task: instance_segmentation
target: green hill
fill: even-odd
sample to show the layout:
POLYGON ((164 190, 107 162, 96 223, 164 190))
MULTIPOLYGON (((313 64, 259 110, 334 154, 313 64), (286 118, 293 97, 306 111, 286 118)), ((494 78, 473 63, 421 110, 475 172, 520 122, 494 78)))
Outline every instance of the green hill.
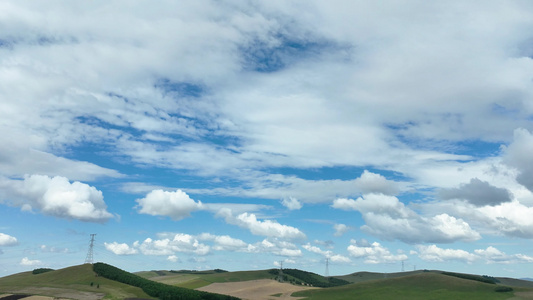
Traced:
POLYGON ((109 299, 142 298, 149 299, 153 298, 138 288, 101 277, 96 277, 92 264, 85 264, 33 275, 31 271, 0 278, 0 293, 40 295, 54 297, 70 298, 77 299, 76 295, 84 294, 95 299, 105 297, 109 299))
MULTIPOLYGON (((514 295, 514 291, 508 292, 498 292, 495 290, 503 288, 501 285, 491 284, 468 279, 445 275, 435 272, 424 272, 416 274, 392 278, 371 280, 338 287, 324 289, 310 290, 292 294, 298 297, 306 297, 311 300, 316 299, 338 300, 347 299, 458 299, 478 299, 482 300, 501 299, 511 299, 514 295)), ((517 288, 521 292, 531 292, 532 290, 517 288)), ((528 299, 520 297, 515 299, 528 299)))
POLYGON ((236 299, 236 298, 224 295, 220 295, 172 286, 149 280, 106 264, 98 263, 80 265, 57 270, 47 270, 39 269, 32 272, 26 272, 0 278, 0 294, 18 294, 47 296, 55 298, 86 299, 125 299, 129 298, 156 299, 236 299))
POLYGON ((144 278, 104 263, 96 263, 93 267, 94 270, 99 276, 141 288, 144 292, 153 297, 164 300, 192 299, 205 300, 229 300, 238 299, 230 296, 210 293, 165 284, 144 278))
POLYGON ((341 279, 347 281, 351 283, 357 283, 372 280, 395 278, 413 275, 418 274, 424 272, 422 269, 417 271, 400 272, 394 273, 384 273, 368 272, 362 271, 364 272, 358 272, 342 276, 335 276, 335 278, 341 279))
MULTIPOLYGON (((136 274, 154 281, 186 288, 197 288, 206 286, 212 283, 237 282, 264 279, 270 279, 279 280, 279 269, 270 269, 268 270, 249 271, 227 272, 205 271, 156 271, 140 272, 136 274)), ((318 287, 330 287, 348 284, 351 282, 333 277, 327 278, 317 274, 296 269, 284 269, 282 279, 285 282, 292 283, 298 285, 308 285, 318 287)))
POLYGON ((202 287, 213 283, 236 282, 263 279, 274 279, 276 275, 272 275, 269 270, 249 271, 227 272, 218 272, 214 271, 156 271, 138 272, 137 275, 155 281, 171 285, 193 289, 202 287))

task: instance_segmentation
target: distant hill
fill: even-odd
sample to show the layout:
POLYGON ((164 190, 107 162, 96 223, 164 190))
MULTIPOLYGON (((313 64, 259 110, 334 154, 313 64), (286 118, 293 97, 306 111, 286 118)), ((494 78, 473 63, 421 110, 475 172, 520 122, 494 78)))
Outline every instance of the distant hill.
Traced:
MULTIPOLYGON (((324 299, 330 300, 355 299, 473 299, 485 300, 500 299, 532 299, 521 295, 531 295, 533 289, 503 287, 502 285, 485 283, 474 280, 445 275, 438 272, 420 272, 403 276, 397 274, 385 279, 373 279, 338 287, 324 289, 310 290, 292 294, 298 297, 308 297, 309 300, 324 299), (520 297, 515 296, 520 293, 520 297)), ((369 273, 365 274, 359 274, 361 278, 365 278, 375 277, 380 273, 369 273)))
MULTIPOLYGON (((435 273, 442 274, 444 271, 434 270, 417 270, 415 271, 388 273, 360 272, 358 272, 342 276, 335 276, 335 278, 343 279, 352 283, 358 283, 373 280, 396 278, 402 277, 409 276, 422 273, 435 273)), ((525 279, 517 279, 502 277, 494 277, 496 283, 500 285, 504 285, 514 287, 520 287, 533 288, 533 281, 529 281, 525 279)), ((471 276, 476 276, 478 275, 466 274, 464 275, 471 276)))
POLYGON ((345 280, 351 283, 356 283, 363 282, 371 280, 377 280, 381 279, 394 278, 408 276, 418 274, 424 272, 423 270, 418 270, 416 271, 401 272, 393 273, 384 273, 368 272, 362 271, 364 272, 358 272, 342 276, 335 276, 335 278, 345 280))
POLYGON ((160 271, 138 272, 137 275, 156 281, 172 285, 190 288, 199 288, 213 283, 236 282, 265 279, 270 279, 299 285, 303 285, 317 287, 331 287, 349 284, 350 282, 333 277, 325 277, 315 273, 294 269, 284 269, 280 278, 279 269, 269 269, 267 270, 230 272, 212 271, 160 271))

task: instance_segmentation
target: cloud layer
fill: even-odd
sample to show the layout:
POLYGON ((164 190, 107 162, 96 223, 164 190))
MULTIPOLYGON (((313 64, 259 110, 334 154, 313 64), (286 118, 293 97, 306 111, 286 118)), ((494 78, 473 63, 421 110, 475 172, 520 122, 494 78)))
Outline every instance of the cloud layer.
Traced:
POLYGON ((332 205, 333 208, 345 210, 355 210, 360 212, 366 224, 361 229, 387 240, 392 240, 397 239, 407 243, 435 242, 444 243, 448 243, 461 240, 466 241, 473 241, 481 238, 480 234, 470 228, 469 224, 462 220, 446 214, 441 214, 429 217, 420 216, 414 211, 407 207, 394 196, 388 196, 381 194, 369 194, 356 200, 341 198, 335 200, 332 205))

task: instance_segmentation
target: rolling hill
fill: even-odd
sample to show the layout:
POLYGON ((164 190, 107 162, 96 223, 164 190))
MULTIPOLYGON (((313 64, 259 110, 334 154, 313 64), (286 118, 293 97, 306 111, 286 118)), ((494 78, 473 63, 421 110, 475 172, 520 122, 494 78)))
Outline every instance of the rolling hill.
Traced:
POLYGON ((97 277, 93 270, 93 266, 89 264, 85 264, 39 274, 34 274, 31 272, 20 273, 5 277, 0 278, 0 293, 13 294, 21 294, 40 295, 54 297, 89 300, 102 298, 111 299, 142 298, 149 299, 153 298, 138 288, 101 277, 97 277))
MULTIPOLYGON (((238 286, 234 283, 253 281, 255 285, 264 284, 263 289, 270 287, 280 289, 279 285, 267 283, 279 279, 277 269, 254 271, 226 272, 222 270, 202 271, 148 271, 132 274, 109 265, 98 263, 94 265, 87 264, 36 274, 26 272, 0 278, 0 300, 2 294, 24 294, 48 296, 54 298, 64 298, 86 300, 135 298, 140 299, 177 299, 169 294, 161 294, 161 290, 176 290, 183 295, 177 298, 190 299, 234 299, 230 297, 191 290, 184 290, 181 288, 201 288, 207 290, 206 286, 213 284, 219 285, 238 286)), ((509 278, 496 278, 466 274, 424 270, 398 273, 383 273, 361 272, 328 278, 312 273, 295 269, 285 269, 284 274, 284 282, 291 282, 296 286, 323 286, 340 285, 331 287, 310 289, 294 293, 292 295, 312 300, 321 299, 333 300, 348 299, 480 299, 486 300, 497 299, 533 299, 533 282, 509 278)), ((281 294, 273 289, 268 299, 275 299, 281 294)), ((283 295, 289 296, 295 289, 283 295)), ((239 295, 228 290, 228 294, 239 295)), ((210 292, 219 292, 211 289, 210 292)))
POLYGON ((219 299, 236 299, 225 295, 220 295, 167 285, 146 279, 103 263, 97 263, 75 266, 41 273, 35 272, 26 272, 0 278, 0 294, 16 294, 48 296, 55 298, 63 298, 87 300, 108 299, 202 299, 214 300, 219 299))
MULTIPOLYGON (((312 290, 295 293, 292 296, 305 297, 310 300, 319 299, 337 300, 348 299, 463 299, 478 299, 482 300, 501 299, 533 299, 533 289, 529 288, 517 287, 512 288, 497 284, 486 283, 475 280, 446 275, 439 271, 434 271, 430 272, 418 272, 404 276, 399 273, 385 279, 368 279, 368 278, 382 275, 378 273, 362 274, 363 279, 367 275, 367 280, 360 281, 349 285, 325 289, 312 290)), ((482 276, 471 275, 474 277, 480 277, 482 276)))

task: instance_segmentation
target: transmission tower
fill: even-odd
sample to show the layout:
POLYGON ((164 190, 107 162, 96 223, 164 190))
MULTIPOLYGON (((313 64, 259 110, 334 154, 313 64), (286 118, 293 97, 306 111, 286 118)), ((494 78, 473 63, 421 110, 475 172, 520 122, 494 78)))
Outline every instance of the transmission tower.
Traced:
POLYGON ((405 272, 404 263, 403 259, 402 262, 402 272, 405 272))
POLYGON ((329 258, 326 258, 326 264, 325 277, 329 277, 329 258))
POLYGON ((278 279, 279 282, 283 282, 283 261, 281 261, 279 262, 280 266, 279 272, 278 279))
POLYGON ((88 252, 85 260, 85 264, 93 264, 93 254, 94 242, 96 234, 90 234, 91 239, 90 240, 88 252))

